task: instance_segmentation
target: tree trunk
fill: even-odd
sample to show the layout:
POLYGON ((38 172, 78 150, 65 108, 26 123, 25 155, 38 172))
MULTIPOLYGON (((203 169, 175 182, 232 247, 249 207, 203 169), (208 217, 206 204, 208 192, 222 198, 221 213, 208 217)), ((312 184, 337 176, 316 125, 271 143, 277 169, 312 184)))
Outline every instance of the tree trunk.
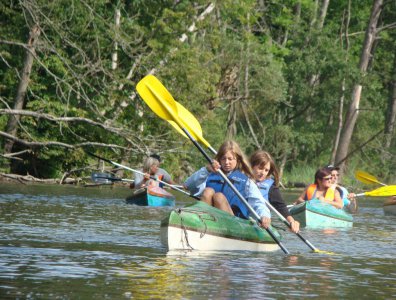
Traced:
MULTIPOLYGON (((24 64, 19 83, 17 90, 16 96, 14 100, 14 110, 22 110, 25 105, 25 98, 30 78, 31 71, 35 54, 35 48, 38 38, 40 34, 40 28, 35 24, 31 29, 27 43, 27 48, 25 53, 24 64)), ((7 125, 6 133, 7 133, 13 136, 17 135, 18 126, 21 116, 17 115, 10 115, 7 125)), ((12 149, 14 144, 13 140, 8 139, 5 143, 4 148, 4 153, 7 154, 12 153, 12 149)))
POLYGON ((339 144, 340 137, 342 129, 343 117, 344 94, 345 92, 345 78, 342 83, 342 93, 339 102, 338 122, 337 131, 333 147, 333 149, 330 163, 334 165, 335 161, 336 154, 339 144))
POLYGON ((237 132, 236 124, 237 118, 237 107, 240 102, 240 98, 236 96, 237 92, 238 78, 238 74, 239 70, 237 66, 233 66, 233 67, 225 69, 222 76, 222 79, 217 86, 217 92, 218 98, 224 97, 225 99, 230 98, 229 111, 227 120, 227 124, 226 135, 227 139, 232 139, 236 136, 237 132))
POLYGON ((319 18, 317 26, 318 29, 321 30, 323 28, 326 15, 327 15, 327 11, 329 3, 330 0, 323 0, 321 6, 320 11, 319 18))
POLYGON ((388 103, 387 116, 385 125, 385 129, 384 146, 385 150, 389 150, 392 144, 392 138, 394 134, 394 131, 396 119, 396 53, 395 51, 393 70, 393 77, 390 86, 390 95, 388 103))
POLYGON ((115 17, 114 21, 115 21, 116 40, 114 44, 114 49, 112 55, 112 70, 116 70, 118 66, 118 37, 119 33, 120 23, 121 14, 120 9, 116 9, 115 12, 115 17))
POLYGON ((237 111, 236 107, 237 103, 236 101, 232 101, 230 105, 230 107, 228 115, 227 122, 226 139, 228 140, 233 139, 236 135, 237 131, 236 126, 236 111, 237 111))
MULTIPOLYGON (((250 95, 249 90, 249 69, 250 59, 249 61, 250 53, 250 45, 249 40, 247 40, 246 45, 245 57, 247 58, 246 61, 244 68, 244 100, 242 100, 241 105, 242 111, 251 134, 256 148, 260 148, 260 144, 259 143, 253 127, 251 124, 247 108, 250 95)), ((249 25, 247 25, 246 30, 250 35, 251 33, 251 29, 249 25)), ((247 15, 247 19, 249 22, 250 18, 250 14, 247 15)))
MULTIPOLYGON (((334 142, 333 147, 330 163, 334 165, 335 164, 336 154, 338 150, 341 133, 343 126, 343 112, 345 96, 345 78, 343 78, 341 86, 341 96, 339 101, 338 122, 337 131, 334 142)), ((348 39, 349 30, 351 6, 351 0, 348 1, 348 6, 345 25, 343 25, 341 30, 340 35, 341 46, 343 46, 343 41, 342 36, 345 35, 345 49, 347 53, 346 58, 346 62, 348 61, 349 45, 349 37, 348 39)))
MULTIPOLYGON (((312 20, 312 24, 316 24, 315 27, 318 32, 322 30, 327 12, 328 7, 329 3, 329 0, 323 0, 320 7, 320 10, 319 14, 315 11, 315 17, 313 21, 312 20), (319 15, 318 19, 316 18, 317 14, 319 15)), ((310 97, 315 97, 316 88, 319 86, 320 80, 320 74, 312 74, 309 80, 309 85, 311 88, 311 92, 310 97)), ((313 113, 308 113, 307 116, 307 122, 312 122, 312 117, 313 113)), ((318 3, 316 2, 315 6, 317 7, 318 3)), ((309 108, 310 111, 313 108, 309 108)))
MULTIPOLYGON (((347 155, 354 129, 358 117, 362 88, 362 84, 356 83, 353 89, 351 102, 346 115, 345 121, 341 135, 339 145, 335 159, 336 163, 341 162, 339 165, 341 173, 342 173, 345 166, 345 161, 344 159, 347 155)), ((370 57, 371 50, 375 39, 378 20, 382 9, 383 0, 375 0, 372 9, 368 26, 366 30, 365 37, 359 64, 359 69, 363 76, 366 72, 370 57)))

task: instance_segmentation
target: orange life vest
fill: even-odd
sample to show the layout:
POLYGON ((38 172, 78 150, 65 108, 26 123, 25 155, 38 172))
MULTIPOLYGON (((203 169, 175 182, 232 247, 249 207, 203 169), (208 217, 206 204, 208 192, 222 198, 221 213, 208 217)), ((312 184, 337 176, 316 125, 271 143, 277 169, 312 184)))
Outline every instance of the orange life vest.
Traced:
MULTIPOLYGON (((306 191, 305 200, 309 200, 313 199, 316 193, 317 187, 317 185, 316 184, 313 184, 309 185, 306 191)), ((325 200, 331 201, 335 201, 335 189, 333 188, 328 188, 325 195, 325 200)))
POLYGON ((155 178, 156 176, 157 180, 155 180, 154 179, 150 180, 149 185, 152 186, 157 186, 162 188, 164 185, 164 184, 158 181, 156 181, 158 180, 162 181, 164 175, 160 174, 161 175, 154 175, 155 178))

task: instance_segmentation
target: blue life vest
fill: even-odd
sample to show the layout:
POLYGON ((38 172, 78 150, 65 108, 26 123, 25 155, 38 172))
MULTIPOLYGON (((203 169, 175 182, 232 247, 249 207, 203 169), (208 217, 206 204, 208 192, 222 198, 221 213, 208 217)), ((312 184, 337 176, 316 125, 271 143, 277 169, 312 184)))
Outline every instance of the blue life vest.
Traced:
MULTIPOLYGON (((248 219, 249 211, 245 204, 238 197, 231 188, 218 173, 211 173, 208 177, 206 183, 206 187, 213 188, 216 193, 221 193, 225 196, 229 203, 231 207, 236 206, 239 210, 240 213, 235 216, 248 219)), ((228 178, 242 196, 246 199, 246 185, 249 179, 248 176, 237 170, 228 175, 228 178)))
POLYGON ((272 178, 268 178, 263 181, 259 182, 257 182, 258 187, 261 193, 265 200, 269 201, 269 191, 274 182, 274 179, 272 178))
POLYGON ((348 194, 348 192, 346 188, 341 186, 337 186, 337 189, 340 193, 340 195, 343 201, 343 205, 346 206, 348 206, 350 204, 350 200, 347 198, 348 194))

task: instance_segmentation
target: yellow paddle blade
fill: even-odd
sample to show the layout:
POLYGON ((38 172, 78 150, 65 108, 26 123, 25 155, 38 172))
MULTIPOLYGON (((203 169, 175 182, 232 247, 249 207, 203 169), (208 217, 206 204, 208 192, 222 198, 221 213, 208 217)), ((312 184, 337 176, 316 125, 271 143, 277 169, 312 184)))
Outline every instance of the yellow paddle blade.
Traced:
POLYGON ((331 255, 336 255, 336 253, 329 251, 321 250, 317 249, 311 252, 317 253, 331 255))
POLYGON ((151 75, 147 75, 138 83, 136 87, 137 91, 141 97, 154 113, 155 113, 161 118, 165 120, 174 120, 175 116, 177 116, 177 109, 176 102, 172 96, 162 84, 155 76, 151 75))
MULTIPOLYGON (((193 128, 193 132, 197 135, 201 136, 202 138, 202 129, 200 124, 194 116, 182 105, 178 102, 176 100, 177 112, 178 110, 179 119, 184 120, 189 120, 189 125, 187 125, 191 128, 193 128)), ((188 137, 180 128, 176 123, 172 121, 168 121, 176 130, 186 138, 188 139, 188 137)))
POLYGON ((374 176, 366 172, 359 170, 358 169, 355 173, 355 178, 363 183, 367 184, 371 184, 375 183, 380 184, 385 186, 386 185, 378 181, 378 179, 374 176))
POLYGON ((391 185, 387 186, 381 187, 372 191, 367 192, 363 193, 365 196, 378 197, 384 197, 395 196, 396 194, 396 185, 391 185))
POLYGON ((197 141, 209 148, 210 144, 202 137, 202 130, 200 124, 192 114, 179 103, 175 101, 173 97, 160 81, 154 75, 147 75, 138 83, 136 89, 141 97, 154 113, 155 113, 161 118, 167 121, 175 128, 186 137, 186 135, 183 131, 183 129, 187 130, 190 135, 197 141))

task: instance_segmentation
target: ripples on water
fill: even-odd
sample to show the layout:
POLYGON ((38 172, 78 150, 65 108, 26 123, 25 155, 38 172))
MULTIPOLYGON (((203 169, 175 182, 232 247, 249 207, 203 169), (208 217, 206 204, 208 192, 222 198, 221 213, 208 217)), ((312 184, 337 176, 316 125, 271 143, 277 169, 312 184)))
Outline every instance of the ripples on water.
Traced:
MULTIPOLYGON (((364 199, 360 201, 361 208, 355 219, 353 229, 341 230, 303 230, 301 234, 319 249, 333 252, 337 255, 311 253, 306 245, 293 234, 284 231, 284 244, 292 254, 287 256, 280 252, 267 254, 243 252, 191 253, 167 253, 160 243, 159 234, 160 221, 169 212, 171 208, 152 208, 127 205, 123 199, 130 193, 127 189, 55 187, 8 185, 0 185, 0 299, 51 299, 55 298, 68 299, 131 299, 149 298, 178 299, 282 299, 305 298, 344 299, 390 299, 396 296, 394 285, 396 277, 395 261, 396 247, 396 217, 384 216, 382 209, 382 200, 364 199)), ((192 202, 189 198, 178 202, 176 206, 183 206, 192 202)), ((289 194, 289 199, 294 199, 295 195, 289 194)))

